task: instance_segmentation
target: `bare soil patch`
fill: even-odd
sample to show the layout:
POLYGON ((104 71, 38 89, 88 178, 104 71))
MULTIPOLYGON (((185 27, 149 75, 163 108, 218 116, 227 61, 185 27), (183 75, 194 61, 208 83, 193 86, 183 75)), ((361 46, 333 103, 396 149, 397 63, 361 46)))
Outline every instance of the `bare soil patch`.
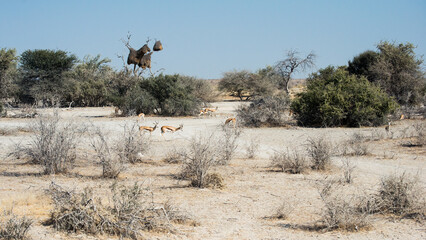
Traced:
MULTIPOLYGON (((81 193, 85 187, 94 188, 94 194, 106 197, 110 185, 115 181, 131 186, 135 182, 149 186, 153 193, 153 200, 159 204, 171 201, 174 206, 194 220, 194 224, 174 224, 175 231, 167 233, 155 232, 143 232, 144 236, 149 239, 369 239, 426 239, 426 222, 380 215, 372 215, 370 229, 352 232, 336 231, 309 231, 320 219, 323 206, 318 188, 320 182, 330 178, 343 179, 342 159, 349 158, 355 167, 352 174, 354 183, 342 185, 343 192, 349 196, 373 192, 379 188, 381 177, 395 173, 404 173, 418 176, 422 190, 426 189, 426 146, 404 147, 403 143, 412 138, 412 125, 425 124, 425 120, 405 120, 394 122, 389 133, 383 128, 257 128, 243 129, 235 155, 228 165, 214 167, 212 171, 223 177, 224 188, 190 188, 190 182, 175 178, 181 169, 181 165, 164 161, 168 153, 174 149, 186 149, 193 136, 219 131, 226 118, 234 116, 239 102, 220 102, 211 104, 219 109, 211 116, 178 118, 168 117, 146 116, 143 125, 152 126, 154 122, 159 122, 159 126, 184 126, 183 131, 161 135, 159 128, 150 135, 151 149, 143 155, 143 161, 135 164, 127 164, 117 180, 100 178, 103 167, 98 163, 90 146, 89 134, 84 133, 78 144, 75 168, 68 173, 53 175, 41 175, 42 169, 21 159, 14 159, 8 155, 16 143, 27 144, 33 133, 27 126, 36 119, 0 118, 0 129, 6 134, 0 134, 0 211, 12 208, 16 215, 29 217, 35 221, 29 232, 31 239, 119 239, 111 236, 92 236, 79 233, 68 234, 56 231, 52 227, 41 225, 48 217, 53 204, 45 191, 52 181, 61 186, 81 193), (324 171, 307 170, 299 174, 291 174, 274 170, 271 166, 271 156, 285 148, 308 156, 307 149, 308 139, 326 138, 335 150, 331 158, 332 167, 324 171), (341 156, 339 151, 343 143, 351 139, 354 133, 365 136, 364 143, 368 144, 369 154, 362 156, 341 156), (254 138, 258 144, 257 153, 254 158, 248 159, 246 150, 254 138), (272 218, 284 203, 292 208, 285 218, 272 218)), ((92 124, 102 129, 113 138, 118 135, 125 125, 136 122, 138 117, 112 117, 114 108, 74 108, 70 110, 59 109, 59 115, 64 119, 70 119, 79 124, 92 124)), ((52 114, 55 109, 41 109, 38 114, 52 114)))

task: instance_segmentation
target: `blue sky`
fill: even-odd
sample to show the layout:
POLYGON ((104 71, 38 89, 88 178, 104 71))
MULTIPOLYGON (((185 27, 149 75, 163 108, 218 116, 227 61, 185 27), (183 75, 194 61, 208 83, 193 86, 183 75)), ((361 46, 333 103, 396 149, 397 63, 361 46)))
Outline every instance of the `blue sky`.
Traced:
POLYGON ((167 1, 57 0, 0 0, 0 48, 16 48, 19 54, 28 49, 45 49, 64 50, 76 55, 81 59, 86 55, 99 55, 112 59, 111 65, 116 69, 122 68, 122 62, 116 55, 127 55, 128 51, 121 41, 129 31, 132 35, 130 44, 135 48, 142 46, 148 37, 162 41, 165 50, 152 55, 152 71, 164 68, 167 75, 176 73, 208 79, 220 78, 224 72, 235 70, 249 70, 254 71, 284 59, 286 50, 295 49, 305 54, 312 51, 317 54, 316 68, 309 72, 296 75, 296 79, 305 77, 311 72, 330 65, 344 65, 355 56, 366 50, 374 50, 377 43, 383 40, 406 43, 410 42, 417 46, 416 52, 419 56, 426 54, 426 1, 422 0, 327 0, 283 0, 279 1, 265 0, 239 0, 193 1, 185 0, 167 1))

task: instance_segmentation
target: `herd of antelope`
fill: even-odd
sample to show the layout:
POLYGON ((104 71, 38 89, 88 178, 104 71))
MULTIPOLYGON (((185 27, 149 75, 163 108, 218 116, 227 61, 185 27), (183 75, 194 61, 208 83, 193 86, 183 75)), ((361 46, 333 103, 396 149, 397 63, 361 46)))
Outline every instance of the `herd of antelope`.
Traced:
MULTIPOLYGON (((180 123, 179 127, 167 126, 162 126, 161 129, 161 135, 163 136, 166 131, 173 133, 179 130, 183 130, 183 125, 181 124, 180 123)), ((150 134, 157 128, 158 124, 158 122, 154 122, 154 126, 153 127, 145 126, 140 126, 139 128, 140 132, 146 131, 150 132, 150 134)), ((218 107, 214 108, 204 108, 200 110, 200 116, 204 114, 212 114, 212 113, 217 111, 218 107)), ((234 117, 230 117, 225 120, 225 125, 229 125, 232 122, 234 129, 236 125, 236 118, 234 117)), ((141 112, 138 116, 139 120, 145 120, 145 114, 141 112)), ((385 127, 386 132, 389 132, 391 124, 391 122, 387 122, 389 123, 385 127)), ((404 114, 401 114, 400 119, 401 120, 405 119, 405 118, 404 114)), ((289 116, 293 116, 293 113, 290 109, 289 116)))
MULTIPOLYGON (((183 130, 183 124, 180 124, 179 127, 167 126, 161 126, 161 135, 164 136, 164 133, 169 132, 173 133, 179 130, 183 130)), ((139 131, 142 132, 149 132, 150 134, 157 129, 158 123, 159 122, 154 122, 154 126, 153 127, 147 126, 139 126, 139 131)), ((218 110, 217 106, 216 108, 205 108, 201 110, 200 111, 200 115, 205 114, 210 114, 218 110)), ((225 120, 225 125, 229 125, 232 122, 234 129, 236 125, 236 118, 234 117, 230 117, 225 120)), ((141 121, 145 121, 145 114, 141 112, 138 116, 138 121, 143 120, 141 121)))

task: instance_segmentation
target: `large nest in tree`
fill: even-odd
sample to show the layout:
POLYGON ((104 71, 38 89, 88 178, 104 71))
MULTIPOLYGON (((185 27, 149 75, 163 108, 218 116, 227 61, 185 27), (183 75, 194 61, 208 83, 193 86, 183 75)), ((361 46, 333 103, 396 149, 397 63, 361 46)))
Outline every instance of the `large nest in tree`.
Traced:
POLYGON ((153 50, 156 51, 160 51, 164 48, 163 47, 160 41, 156 41, 153 47, 153 50))
POLYGON ((137 55, 138 59, 142 59, 142 57, 146 54, 152 50, 148 47, 148 45, 147 44, 143 45, 137 52, 137 55))
POLYGON ((136 50, 130 47, 129 46, 129 51, 130 51, 128 56, 127 63, 128 65, 133 64, 135 65, 140 63, 142 60, 144 55, 151 51, 147 44, 144 44, 140 49, 136 51, 136 50))
POLYGON ((129 48, 129 52, 130 51, 128 56, 127 63, 128 65, 133 64, 138 64, 140 60, 141 59, 137 57, 138 54, 136 50, 132 48, 129 48))
POLYGON ((151 68, 151 58, 152 52, 149 53, 143 56, 138 65, 138 66, 142 68, 142 69, 151 68))

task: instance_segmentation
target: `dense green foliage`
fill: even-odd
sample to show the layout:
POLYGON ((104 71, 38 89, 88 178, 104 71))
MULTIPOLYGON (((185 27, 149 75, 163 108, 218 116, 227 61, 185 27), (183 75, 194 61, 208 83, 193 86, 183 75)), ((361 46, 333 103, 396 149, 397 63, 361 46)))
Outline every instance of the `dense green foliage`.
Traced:
MULTIPOLYGON (((190 115, 198 113, 204 102, 214 101, 216 96, 210 83, 191 77, 176 75, 142 76, 125 67, 120 70, 114 70, 107 64, 111 61, 105 58, 88 56, 80 61, 73 54, 58 50, 27 50, 17 57, 15 49, 1 48, 0 53, 0 101, 3 107, 12 105, 29 104, 40 106, 78 106, 83 107, 112 105, 118 107, 125 116, 141 113, 174 116, 190 115)), ((348 62, 347 70, 328 68, 312 75, 309 81, 308 91, 299 95, 292 107, 298 111, 297 118, 301 124, 320 126, 333 126, 344 125, 355 126, 380 124, 395 107, 393 101, 389 99, 385 92, 394 98, 399 104, 413 106, 425 100, 426 85, 425 76, 422 68, 423 60, 414 53, 415 47, 411 44, 395 44, 387 42, 380 42, 377 47, 377 51, 365 51, 348 62)), ((278 63, 273 67, 266 67, 255 72, 243 71, 226 72, 219 83, 219 89, 243 100, 254 100, 253 104, 246 109, 241 108, 239 114, 246 126, 280 126, 284 124, 283 112, 288 110, 289 101, 287 97, 277 98, 276 95, 287 96, 282 92, 288 90, 288 84, 293 73, 312 67, 315 57, 313 53, 301 59, 296 51, 289 51, 286 59, 278 63)))
POLYGON ((306 126, 318 126, 322 127, 329 126, 348 126, 353 127, 377 125, 384 123, 388 114, 395 110, 397 105, 394 100, 387 95, 383 90, 369 82, 365 77, 359 77, 348 73, 345 69, 341 68, 328 67, 321 70, 317 73, 312 74, 308 80, 306 91, 298 94, 297 98, 293 101, 291 107, 299 123, 306 126))
POLYGON ((269 67, 260 70, 256 73, 252 73, 248 71, 238 71, 228 72, 224 73, 224 76, 219 83, 219 89, 223 91, 229 92, 231 96, 239 97, 241 101, 242 100, 249 100, 257 96, 264 95, 269 95, 273 92, 276 87, 277 82, 276 77, 274 79, 273 70, 271 67, 269 67))
POLYGON ((385 41, 377 44, 377 52, 369 51, 362 53, 349 62, 348 71, 359 76, 365 76, 370 81, 376 83, 390 95, 396 98, 399 104, 412 106, 421 103, 425 96, 426 82, 425 76, 422 70, 423 58, 417 57, 414 51, 415 47, 412 43, 400 44, 390 43, 385 41))
POLYGON ((71 103, 74 106, 86 107, 87 106, 102 106, 108 104, 108 89, 107 85, 109 80, 111 79, 112 69, 106 65, 111 60, 107 59, 101 59, 99 54, 95 57, 86 56, 83 61, 79 64, 71 71, 66 74, 64 78, 64 90, 63 101, 71 103))
MULTIPOLYGON (((121 110, 124 115, 131 115, 138 114, 142 112, 146 114, 157 114, 169 116, 179 116, 192 115, 197 113, 201 107, 204 99, 200 94, 205 92, 208 87, 204 81, 190 77, 175 75, 162 75, 162 74, 144 79, 140 79, 130 75, 121 74, 120 79, 115 81, 117 83, 114 87, 115 91, 111 92, 110 98, 111 102, 121 110)), ((205 97, 208 97, 207 92, 205 97)))
POLYGON ((379 55, 378 53, 370 50, 368 50, 354 57, 353 60, 348 62, 348 67, 347 69, 350 74, 353 74, 361 76, 365 76, 370 81, 374 81, 374 76, 372 70, 372 66, 377 63, 377 62, 379 55))
POLYGON ((19 97, 21 102, 30 103, 41 101, 46 105, 57 105, 61 99, 63 88, 63 73, 70 70, 73 67, 77 60, 76 56, 70 55, 66 52, 59 50, 28 50, 21 54, 20 62, 21 64, 20 68, 23 73, 19 97))
POLYGON ((149 78, 141 82, 141 88, 146 90, 157 102, 157 109, 159 114, 166 115, 180 116, 187 115, 194 115, 201 107, 202 100, 196 97, 196 88, 195 82, 200 81, 195 79, 176 75, 160 75, 158 76, 149 78))
POLYGON ((191 77, 176 75, 164 75, 144 77, 134 73, 126 68, 115 72, 108 64, 110 60, 99 55, 93 57, 87 56, 81 61, 77 61, 76 56, 60 50, 27 50, 18 58, 14 49, 0 49, 0 82, 1 90, 0 100, 12 104, 33 104, 45 106, 63 106, 84 107, 113 105, 119 108, 124 115, 134 115, 142 112, 146 114, 158 114, 172 116, 192 115, 198 112, 203 102, 215 100, 215 94, 210 84, 205 81, 191 77), (20 66, 17 65, 19 59, 20 66))
POLYGON ((16 55, 16 49, 10 49, 2 48, 0 51, 0 100, 8 98, 13 96, 16 91, 17 87, 15 83, 17 75, 17 71, 16 66, 17 66, 18 58, 16 55))

